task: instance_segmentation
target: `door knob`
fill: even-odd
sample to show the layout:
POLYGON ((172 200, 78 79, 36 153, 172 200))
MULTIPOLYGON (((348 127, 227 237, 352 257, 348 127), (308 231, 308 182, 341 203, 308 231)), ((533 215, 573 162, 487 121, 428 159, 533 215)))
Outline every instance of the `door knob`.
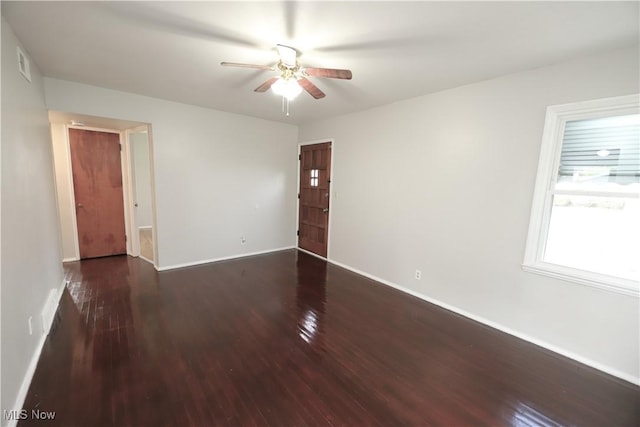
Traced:
POLYGON ((323 213, 326 213, 330 210, 328 208, 324 208, 323 211, 323 213))

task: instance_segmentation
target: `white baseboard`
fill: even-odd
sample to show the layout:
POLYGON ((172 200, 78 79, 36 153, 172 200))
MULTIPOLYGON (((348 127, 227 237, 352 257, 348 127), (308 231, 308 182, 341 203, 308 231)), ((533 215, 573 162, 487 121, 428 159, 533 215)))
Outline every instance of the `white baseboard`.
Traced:
POLYGON ((59 289, 52 288, 48 296, 40 316, 41 320, 42 333, 46 335, 50 329, 57 309, 60 298, 61 293, 59 289))
POLYGON ((636 385, 640 385, 640 377, 635 377, 617 369, 589 359, 562 348, 539 339, 520 332, 485 318, 481 317, 449 304, 414 291, 365 272, 359 270, 334 260, 327 260, 331 263, 350 271, 386 285, 455 313, 496 329, 513 336, 534 344, 598 370, 636 385))
MULTIPOLYGON (((57 289, 53 288, 48 295, 42 312, 43 316, 43 325, 44 329, 33 354, 29 364, 14 404, 14 410, 19 412, 23 407, 32 380, 36 370, 39 359, 45 343, 50 331, 55 313, 59 305, 61 297, 67 283, 66 278, 57 289), (51 313, 51 319, 44 318, 51 313)), ((2 420, 7 422, 6 427, 16 427, 18 420, 2 420)))
POLYGON ((81 259, 74 257, 70 257, 72 258, 64 258, 62 261, 63 263, 68 262, 73 262, 78 261, 81 259))
POLYGON ((266 254, 285 250, 294 249, 296 246, 288 246, 284 247, 278 248, 255 252, 249 253, 239 254, 217 258, 204 260, 193 262, 158 267, 156 271, 163 271, 195 266, 216 262, 223 261, 240 258, 266 254))

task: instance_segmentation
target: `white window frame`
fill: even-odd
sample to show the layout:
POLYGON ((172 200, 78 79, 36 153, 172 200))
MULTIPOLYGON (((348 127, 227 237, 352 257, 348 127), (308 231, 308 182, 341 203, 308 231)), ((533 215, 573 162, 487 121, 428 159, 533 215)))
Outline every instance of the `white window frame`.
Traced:
MULTIPOLYGON (((632 114, 638 114, 640 110, 640 94, 551 106, 547 108, 540 155, 524 259, 522 267, 525 271, 570 281, 628 295, 640 297, 640 282, 632 280, 544 262, 543 258, 550 221, 554 187, 556 183, 563 141, 565 123, 569 121, 632 114)), ((584 192, 585 195, 599 195, 616 196, 612 193, 584 192)))

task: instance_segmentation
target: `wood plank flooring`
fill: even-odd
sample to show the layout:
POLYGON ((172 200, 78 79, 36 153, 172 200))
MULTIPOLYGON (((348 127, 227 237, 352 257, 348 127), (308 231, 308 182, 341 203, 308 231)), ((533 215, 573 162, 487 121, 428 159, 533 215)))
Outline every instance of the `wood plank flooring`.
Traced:
POLYGON ((71 282, 65 292, 25 402, 25 410, 55 411, 55 419, 45 422, 29 419, 18 422, 22 426, 413 426, 640 426, 640 388, 585 366, 295 250, 271 254, 158 273, 145 261, 124 256, 81 261, 64 265, 71 282))

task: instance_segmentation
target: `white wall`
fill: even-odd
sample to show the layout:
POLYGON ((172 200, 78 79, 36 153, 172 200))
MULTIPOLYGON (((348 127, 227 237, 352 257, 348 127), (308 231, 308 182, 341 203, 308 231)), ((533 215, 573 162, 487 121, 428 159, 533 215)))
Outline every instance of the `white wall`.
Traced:
POLYGON ((507 329, 633 381, 639 378, 639 299, 527 273, 521 270, 546 106, 596 98, 638 93, 638 47, 490 80, 365 111, 301 126, 299 132, 301 141, 335 138, 329 258, 507 329), (422 270, 422 281, 413 279, 416 268, 422 270))
POLYGON ((53 162, 48 119, 44 96, 43 80, 35 64, 31 62, 31 84, 18 73, 16 47, 19 43, 6 21, 2 17, 1 122, 2 197, 1 216, 2 237, 1 242, 1 313, 2 351, 1 355, 2 389, 0 409, 8 410, 22 404, 45 336, 43 332, 40 315, 52 290, 59 290, 63 279, 55 193, 53 178, 53 162), (33 316, 34 335, 29 335, 28 316, 33 316))
POLYGON ((250 253, 271 250, 295 245, 297 130, 295 126, 274 122, 65 81, 45 78, 46 106, 55 110, 150 123, 153 152, 153 164, 156 204, 159 268, 164 268, 250 253), (240 236, 246 236, 246 245, 240 245, 240 236))
POLYGON ((150 173, 148 134, 145 132, 135 132, 131 134, 130 141, 133 160, 134 177, 137 208, 137 222, 138 227, 152 227, 153 223, 152 200, 150 173))

